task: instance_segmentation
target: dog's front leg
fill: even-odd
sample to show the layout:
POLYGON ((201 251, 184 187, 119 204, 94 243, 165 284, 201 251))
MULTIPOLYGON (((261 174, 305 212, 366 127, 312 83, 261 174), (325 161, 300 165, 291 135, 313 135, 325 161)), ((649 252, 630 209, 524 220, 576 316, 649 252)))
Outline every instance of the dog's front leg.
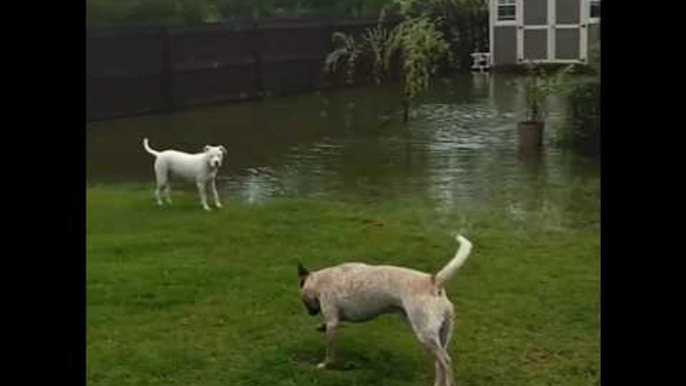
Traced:
POLYGON ((197 181, 196 185, 197 185, 198 190, 203 208, 207 211, 211 210, 207 203, 206 184, 206 182, 202 181, 197 181))
POLYGON ((328 367, 333 363, 335 358, 334 351, 334 342, 336 331, 338 327, 338 320, 334 320, 332 321, 327 321, 325 333, 326 333, 326 354, 324 362, 317 365, 317 369, 318 368, 322 369, 328 367))
POLYGON ((220 201, 218 192, 216 186, 215 179, 212 179, 211 182, 211 188, 213 193, 215 204, 217 208, 222 208, 222 205, 220 201))

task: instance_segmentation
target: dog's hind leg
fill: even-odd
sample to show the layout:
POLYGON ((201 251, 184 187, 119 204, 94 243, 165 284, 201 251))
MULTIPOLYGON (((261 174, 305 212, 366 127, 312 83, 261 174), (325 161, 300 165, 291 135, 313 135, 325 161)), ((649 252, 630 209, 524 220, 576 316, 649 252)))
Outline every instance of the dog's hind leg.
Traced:
POLYGON ((156 184, 155 197, 158 205, 163 207, 162 194, 162 190, 166 188, 168 189, 168 171, 164 164, 156 160, 155 166, 156 184))
POLYGON ((442 346, 447 352, 452 337, 454 326, 454 321, 452 315, 446 315, 442 325, 439 332, 440 340, 442 346))
POLYGON ((158 206, 163 206, 163 202, 161 197, 161 193, 162 187, 158 184, 155 190, 155 195, 156 201, 158 206))
POLYGON ((165 186, 165 192, 166 202, 171 205, 172 203, 171 194, 171 190, 169 182, 167 182, 167 183, 165 186))
POLYGON ((439 361, 437 359, 435 362, 435 381, 434 386, 445 386, 444 372, 442 367, 439 361))
MULTIPOLYGON (((439 331, 439 335, 440 343, 444 351, 449 363, 452 363, 452 360, 448 352, 448 348, 452 337, 454 326, 454 321, 452 311, 450 314, 446 315, 439 331)), ((443 381, 446 386, 453 386, 454 382, 452 368, 452 364, 449 370, 449 378, 443 381)))
POLYGON ((436 373, 435 386, 454 386, 454 378, 452 368, 452 361, 446 350, 441 346, 439 337, 437 335, 430 337, 420 338, 421 342, 425 347, 435 358, 436 373))
POLYGON ((422 344, 434 357, 435 361, 436 373, 435 386, 454 386, 452 366, 452 361, 445 348, 442 342, 441 335, 441 329, 445 321, 445 319, 443 315, 432 312, 441 306, 436 302, 431 299, 423 299, 406 309, 408 320, 411 324, 417 338, 422 344))

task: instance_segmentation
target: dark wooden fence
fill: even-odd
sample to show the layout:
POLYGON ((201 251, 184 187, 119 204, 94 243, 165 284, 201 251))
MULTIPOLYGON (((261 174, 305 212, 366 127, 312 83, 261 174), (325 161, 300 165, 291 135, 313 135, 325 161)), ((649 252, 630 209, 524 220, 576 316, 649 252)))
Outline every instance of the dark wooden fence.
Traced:
MULTIPOLYGON (((279 95, 316 89, 322 86, 322 71, 325 55, 332 50, 332 32, 360 33, 374 24, 374 20, 338 22, 318 21, 276 21, 260 23, 249 22, 200 27, 158 27, 102 28, 89 30, 87 34, 87 120, 95 120, 147 113, 168 112, 192 106, 272 95, 279 95)), ((362 73, 358 81, 369 81, 371 74, 362 73)))

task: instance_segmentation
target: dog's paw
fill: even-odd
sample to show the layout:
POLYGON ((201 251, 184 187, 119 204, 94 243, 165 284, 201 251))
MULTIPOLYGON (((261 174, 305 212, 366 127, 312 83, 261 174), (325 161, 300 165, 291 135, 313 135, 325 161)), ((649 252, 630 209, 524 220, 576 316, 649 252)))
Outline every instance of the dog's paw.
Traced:
POLYGON ((219 209, 223 208, 223 205, 219 203, 216 203, 216 207, 219 209))
POLYGON ((326 362, 322 362, 318 364, 317 364, 316 368, 319 369, 325 369, 329 366, 326 362))

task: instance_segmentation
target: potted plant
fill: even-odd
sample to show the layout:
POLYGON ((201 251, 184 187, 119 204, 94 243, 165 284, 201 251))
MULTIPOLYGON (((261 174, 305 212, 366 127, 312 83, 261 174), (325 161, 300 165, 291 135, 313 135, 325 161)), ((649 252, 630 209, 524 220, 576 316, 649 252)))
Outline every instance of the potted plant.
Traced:
POLYGON ((525 103, 526 109, 525 120, 518 122, 518 134, 519 146, 522 148, 540 148, 543 143, 543 136, 545 125, 545 120, 548 114, 548 98, 552 94, 560 87, 563 75, 567 73, 572 67, 567 67, 555 75, 548 74, 541 68, 529 63, 527 67, 528 76, 526 78, 524 83, 525 103))

